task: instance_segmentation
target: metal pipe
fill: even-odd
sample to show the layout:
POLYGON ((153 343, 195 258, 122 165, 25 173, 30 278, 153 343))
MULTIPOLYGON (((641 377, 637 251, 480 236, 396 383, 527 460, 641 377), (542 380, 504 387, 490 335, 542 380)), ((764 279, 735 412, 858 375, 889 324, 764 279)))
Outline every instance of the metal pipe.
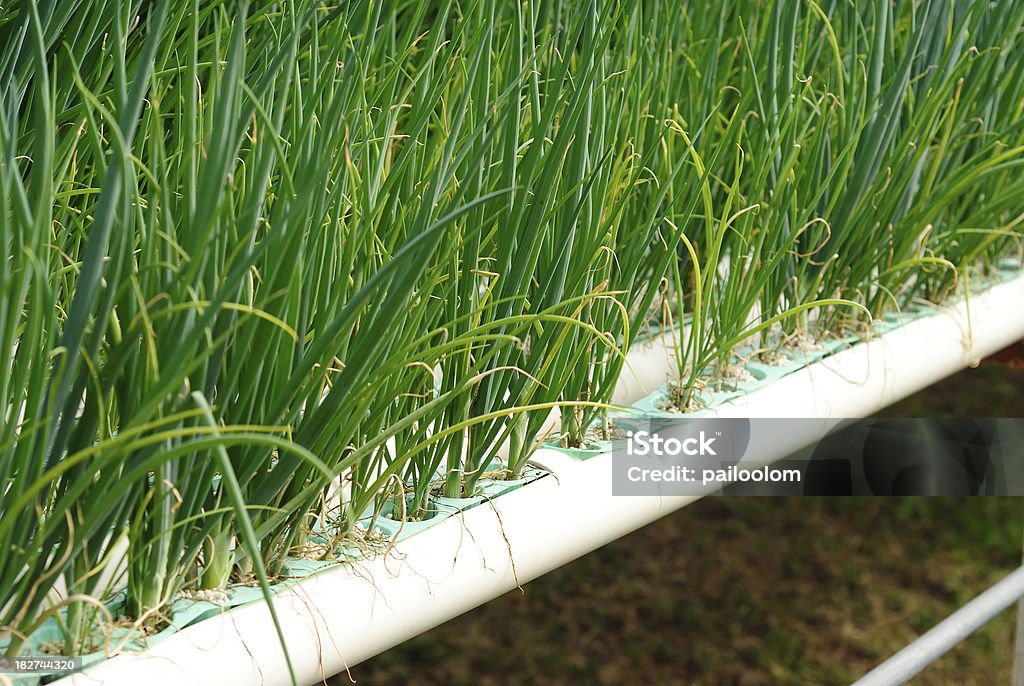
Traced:
MULTIPOLYGON (((1012 670, 1012 686, 1024 686, 1024 596, 1017 603, 1016 618, 1014 660, 1012 670)), ((1022 562, 1024 562, 1024 553, 1022 553, 1022 562)))
POLYGON ((853 684, 853 686, 896 686, 907 682, 995 616, 1012 605, 1024 595, 1024 566, 1018 568, 891 657, 853 684))

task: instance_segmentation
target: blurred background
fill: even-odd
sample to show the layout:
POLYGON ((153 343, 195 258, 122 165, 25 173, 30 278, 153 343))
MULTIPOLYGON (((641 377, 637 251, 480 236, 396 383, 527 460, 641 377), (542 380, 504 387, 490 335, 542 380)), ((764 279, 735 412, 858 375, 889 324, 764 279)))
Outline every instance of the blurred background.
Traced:
MULTIPOLYGON (((860 676, 1021 563, 1024 498, 717 498, 702 500, 354 668, 332 679, 331 685, 355 684, 667 684, 749 686, 784 684, 845 684, 860 676)), ((974 369, 968 369, 885 410, 884 417, 1021 417, 1024 404, 1024 357, 1019 346, 974 369)), ((979 685, 1009 684, 1012 659, 1014 612, 1009 609, 910 683, 979 685)))

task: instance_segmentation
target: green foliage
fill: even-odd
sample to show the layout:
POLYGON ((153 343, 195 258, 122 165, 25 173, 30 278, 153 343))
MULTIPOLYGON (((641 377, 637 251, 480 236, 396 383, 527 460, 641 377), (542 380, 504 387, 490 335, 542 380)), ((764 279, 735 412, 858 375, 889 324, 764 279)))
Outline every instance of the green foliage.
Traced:
POLYGON ((332 537, 357 539, 359 516, 409 497, 408 517, 424 516, 432 488, 451 496, 470 495, 484 472, 521 472, 553 407, 562 409, 562 441, 576 447, 608 406, 627 351, 655 312, 681 323, 678 379, 684 406, 709 373, 722 373, 753 333, 769 348, 802 331, 821 337, 855 326, 855 316, 950 293, 960 277, 1017 249, 1021 231, 1024 70, 1013 47, 1024 18, 1016 2, 629 2, 622 0, 397 2, 68 0, 53 4, 29 0, 0 7, 0 347, 11 354, 0 384, 0 646, 13 655, 46 618, 58 621, 68 655, 90 650, 103 603, 123 586, 125 616, 148 629, 160 627, 167 605, 181 590, 271 579, 289 554, 306 550, 314 520, 332 537))

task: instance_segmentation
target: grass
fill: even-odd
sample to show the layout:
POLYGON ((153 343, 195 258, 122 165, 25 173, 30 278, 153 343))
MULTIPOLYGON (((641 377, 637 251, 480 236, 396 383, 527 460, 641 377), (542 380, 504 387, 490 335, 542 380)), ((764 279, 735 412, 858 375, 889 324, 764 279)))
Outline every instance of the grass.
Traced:
POLYGON ((1018 3, 736 3, 461 1, 321 4, 312 0, 26 2, 0 8, 0 346, 11 354, 0 383, 0 589, 0 644, 8 655, 21 652, 37 628, 56 625, 67 655, 90 651, 116 588, 124 587, 124 615, 142 631, 156 631, 179 591, 273 580, 289 554, 309 543, 316 520, 337 540, 358 539, 357 519, 394 501, 421 518, 437 483, 448 497, 471 495, 483 473, 521 473, 553 408, 561 409, 560 440, 576 447, 606 410, 625 355, 656 309, 688 325, 677 364, 683 408, 709 375, 725 373, 752 334, 767 348, 794 334, 835 335, 916 298, 937 300, 1020 250, 1024 81, 1013 43, 1024 20, 1018 3))

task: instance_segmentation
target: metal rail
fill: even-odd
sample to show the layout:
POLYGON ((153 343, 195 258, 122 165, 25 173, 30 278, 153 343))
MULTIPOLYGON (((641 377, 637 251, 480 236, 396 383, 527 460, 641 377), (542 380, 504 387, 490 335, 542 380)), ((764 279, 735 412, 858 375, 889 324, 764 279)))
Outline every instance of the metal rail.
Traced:
POLYGON ((891 657, 853 684, 853 686, 895 686, 905 683, 994 617, 1024 596, 1024 566, 1018 568, 891 657))

